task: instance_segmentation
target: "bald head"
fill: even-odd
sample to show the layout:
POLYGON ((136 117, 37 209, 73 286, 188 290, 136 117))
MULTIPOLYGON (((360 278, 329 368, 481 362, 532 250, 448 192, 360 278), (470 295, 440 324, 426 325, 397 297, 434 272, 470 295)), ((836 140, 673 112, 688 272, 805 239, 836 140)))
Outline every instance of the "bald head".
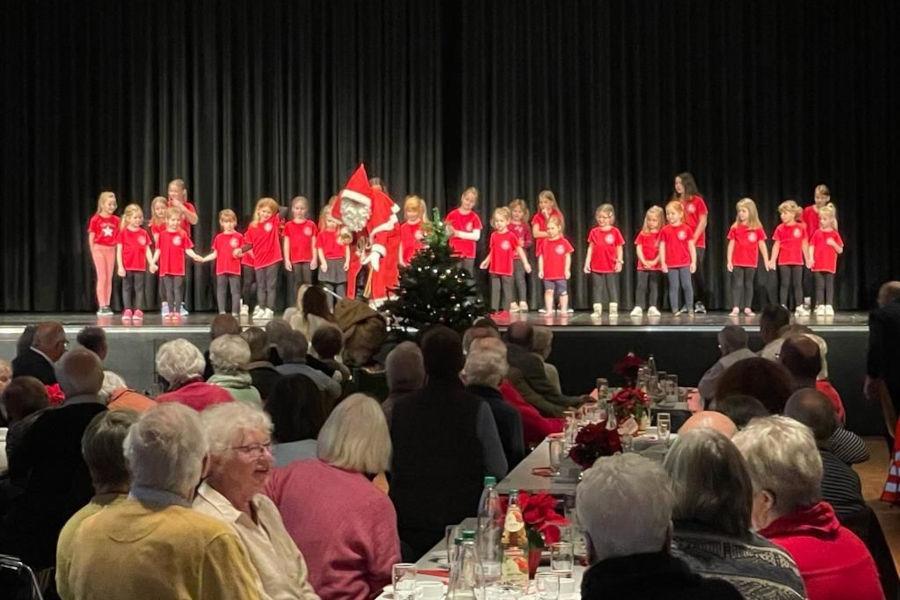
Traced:
POLYGON ((101 390, 104 378, 102 363, 95 353, 82 348, 78 348, 64 354, 55 365, 56 376, 59 384, 66 397, 87 394, 98 394, 101 390))
POLYGON ((798 384, 808 385, 815 380, 821 370, 822 362, 819 345, 815 341, 804 335, 797 335, 787 338, 782 346, 779 357, 780 362, 787 368, 798 384))
POLYGON ((45 354, 54 362, 58 361, 65 351, 66 337, 62 324, 56 321, 46 321, 38 324, 34 334, 33 347, 45 354))
POLYGON ((824 394, 812 388, 802 388, 794 393, 788 400, 784 411, 784 415, 802 423, 811 429, 818 445, 825 444, 831 437, 837 425, 837 419, 834 408, 831 402, 824 394))
POLYGON ((890 281, 883 284, 880 288, 878 293, 877 302, 880 307, 893 302, 900 300, 900 281, 890 281))
POLYGON ((689 432, 689 431, 702 428, 715 430, 730 438, 736 433, 737 429, 736 425, 730 418, 723 414, 715 411, 700 411, 688 418, 678 431, 679 435, 689 432))

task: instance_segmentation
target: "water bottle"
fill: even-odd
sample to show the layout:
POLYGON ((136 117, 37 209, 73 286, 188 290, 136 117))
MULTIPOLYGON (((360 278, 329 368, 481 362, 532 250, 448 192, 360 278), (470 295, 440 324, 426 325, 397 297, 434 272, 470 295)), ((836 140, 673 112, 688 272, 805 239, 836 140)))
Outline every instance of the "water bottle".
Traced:
POLYGON ((485 487, 481 497, 478 513, 476 544, 479 558, 483 568, 485 585, 490 585, 500 580, 502 551, 501 542, 503 527, 503 514, 501 509, 499 496, 495 488, 496 480, 493 476, 485 476, 484 481, 485 487))
POLYGON ((518 490, 510 490, 508 506, 504 521, 504 530, 502 535, 503 557, 501 565, 501 580, 504 586, 518 590, 522 593, 526 593, 529 582, 529 546, 524 518, 521 508, 518 503, 518 490))
POLYGON ((647 364, 651 376, 654 377, 658 376, 658 372, 656 362, 654 356, 651 354, 648 359, 647 364))
POLYGON ((448 600, 456 600, 484 598, 484 587, 482 581, 482 566, 475 545, 475 531, 465 529, 462 533, 462 542, 458 550, 454 568, 450 577, 447 596, 448 600))

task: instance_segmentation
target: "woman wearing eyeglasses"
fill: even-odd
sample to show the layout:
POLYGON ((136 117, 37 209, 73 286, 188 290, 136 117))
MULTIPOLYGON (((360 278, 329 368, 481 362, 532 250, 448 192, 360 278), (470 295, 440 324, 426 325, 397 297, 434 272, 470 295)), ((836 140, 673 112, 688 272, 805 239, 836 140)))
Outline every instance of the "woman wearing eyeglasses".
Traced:
POLYGON ((206 478, 199 487, 193 505, 195 510, 226 522, 242 540, 258 576, 261 596, 275 600, 290 599, 319 600, 308 578, 308 570, 303 556, 286 530, 276 505, 262 493, 273 467, 271 448, 271 421, 266 413, 241 402, 232 402, 214 406, 204 411, 201 416, 209 443, 209 470, 206 478))

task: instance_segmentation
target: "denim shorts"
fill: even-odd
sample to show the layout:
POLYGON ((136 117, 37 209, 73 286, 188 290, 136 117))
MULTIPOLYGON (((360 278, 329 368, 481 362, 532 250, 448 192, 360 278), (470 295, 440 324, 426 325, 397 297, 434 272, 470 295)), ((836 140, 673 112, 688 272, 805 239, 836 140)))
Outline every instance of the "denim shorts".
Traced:
POLYGON ((548 291, 553 290, 556 295, 560 296, 567 295, 567 280, 563 279, 555 280, 548 280, 544 279, 543 282, 543 290, 548 291))

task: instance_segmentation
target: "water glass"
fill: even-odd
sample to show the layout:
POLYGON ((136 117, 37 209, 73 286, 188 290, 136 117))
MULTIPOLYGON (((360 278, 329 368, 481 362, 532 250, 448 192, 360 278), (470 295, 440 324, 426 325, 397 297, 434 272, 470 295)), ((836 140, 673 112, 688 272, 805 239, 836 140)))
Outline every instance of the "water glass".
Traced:
POLYGON ((564 440, 560 438, 551 438, 548 440, 549 456, 549 464, 553 476, 558 476, 560 472, 559 468, 563 459, 564 451, 564 440))
POLYGON ((574 547, 572 543, 568 542, 557 542, 550 545, 551 565, 551 570, 558 572, 572 574, 574 563, 574 547))
POLYGON ((444 539, 447 552, 448 565, 452 567, 455 562, 455 552, 456 548, 455 541, 461 534, 461 529, 460 525, 449 525, 445 527, 445 539, 444 539))
POLYGON ((671 417, 670 413, 663 413, 657 413, 657 421, 658 437, 668 445, 671 433, 671 417))
POLYGON ((607 378, 597 378, 596 383, 596 387, 598 394, 598 401, 608 398, 609 394, 609 386, 607 378))
POLYGON ((393 597, 397 600, 412 600, 414 596, 416 588, 416 565, 412 563, 398 563, 393 565, 392 572, 393 597))
POLYGON ((679 398, 678 376, 673 374, 674 375, 668 375, 666 379, 666 400, 671 403, 677 403, 679 398))
POLYGON ((541 600, 558 600, 559 596, 559 588, 560 582, 559 577, 556 573, 550 572, 539 572, 535 574, 535 588, 538 595, 541 600))

